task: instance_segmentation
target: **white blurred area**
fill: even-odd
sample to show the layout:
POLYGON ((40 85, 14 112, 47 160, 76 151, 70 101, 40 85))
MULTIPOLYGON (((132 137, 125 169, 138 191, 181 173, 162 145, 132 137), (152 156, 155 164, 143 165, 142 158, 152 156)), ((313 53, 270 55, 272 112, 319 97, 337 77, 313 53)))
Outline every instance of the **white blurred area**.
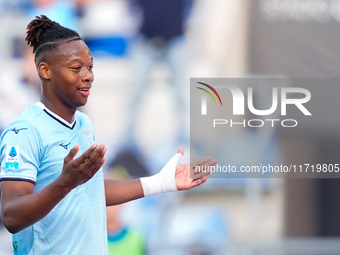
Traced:
MULTIPOLYGON (((147 254, 191 254, 251 254, 251 247, 260 243, 279 240, 283 237, 284 203, 284 184, 282 180, 271 179, 264 188, 257 180, 249 180, 235 188, 221 185, 215 185, 210 180, 201 187, 191 191, 168 195, 160 195, 156 198, 140 202, 128 203, 122 217, 129 224, 135 224, 147 228, 147 254)), ((247 73, 247 17, 248 1, 230 0, 194 0, 191 17, 188 21, 186 35, 188 46, 187 77, 244 77, 247 73)), ((126 128, 127 103, 130 92, 128 81, 135 74, 129 73, 130 63, 126 54, 115 56, 97 51, 94 55, 94 66, 95 80, 88 104, 83 110, 89 115, 93 123, 98 143, 105 143, 108 147, 108 160, 119 150, 116 146, 126 128)), ((23 74, 27 64, 24 58, 13 56, 19 41, 24 39, 26 25, 32 17, 25 17, 22 11, 29 1, 9 0, 0 0, 0 22, 1 26, 0 43, 0 129, 4 128, 29 104, 37 101, 40 95, 35 88, 22 82, 23 74)), ((179 132, 176 120, 178 113, 174 112, 173 100, 169 88, 168 80, 170 73, 167 65, 161 64, 155 67, 151 75, 151 83, 148 87, 142 108, 143 113, 136 121, 139 127, 138 139, 143 149, 151 159, 159 155, 153 153, 160 140, 163 145, 162 158, 170 158, 175 151, 167 149, 167 143, 179 132)), ((127 0, 80 0, 74 3, 82 7, 82 15, 79 19, 79 32, 84 37, 118 37, 127 39, 134 36, 138 29, 138 21, 129 10, 127 0)), ((4 229, 0 229, 0 254, 9 254, 12 246, 9 235, 4 229)), ((188 163, 188 152, 181 163, 188 163)))

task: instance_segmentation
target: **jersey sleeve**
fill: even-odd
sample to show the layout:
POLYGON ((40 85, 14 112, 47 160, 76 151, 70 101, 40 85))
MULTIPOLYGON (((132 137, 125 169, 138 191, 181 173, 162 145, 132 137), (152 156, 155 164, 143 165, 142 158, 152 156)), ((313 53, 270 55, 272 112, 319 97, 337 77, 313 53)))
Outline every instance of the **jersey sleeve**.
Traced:
POLYGON ((20 121, 11 124, 3 133, 1 137, 0 152, 0 160, 1 164, 0 173, 0 181, 11 180, 27 181, 35 184, 36 182, 38 170, 40 165, 41 145, 41 141, 40 136, 36 128, 26 121, 20 121))

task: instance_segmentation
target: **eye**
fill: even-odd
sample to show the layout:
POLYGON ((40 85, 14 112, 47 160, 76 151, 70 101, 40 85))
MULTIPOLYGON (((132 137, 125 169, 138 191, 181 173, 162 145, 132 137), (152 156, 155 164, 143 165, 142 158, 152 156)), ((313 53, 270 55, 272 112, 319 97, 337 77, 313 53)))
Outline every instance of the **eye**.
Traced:
POLYGON ((75 66, 77 67, 72 67, 73 70, 78 71, 82 68, 79 66, 75 66))
POLYGON ((89 68, 87 69, 92 70, 93 69, 93 65, 87 67, 89 68))

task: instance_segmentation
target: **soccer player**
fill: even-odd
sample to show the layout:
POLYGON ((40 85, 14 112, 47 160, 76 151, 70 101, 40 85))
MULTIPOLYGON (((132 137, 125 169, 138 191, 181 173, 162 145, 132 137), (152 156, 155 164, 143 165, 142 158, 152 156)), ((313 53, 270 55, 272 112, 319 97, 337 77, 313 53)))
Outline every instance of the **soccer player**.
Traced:
POLYGON ((41 101, 28 107, 18 117, 2 134, 0 147, 1 167, 0 175, 2 199, 2 219, 5 226, 13 235, 13 246, 15 254, 54 254, 59 255, 82 254, 107 254, 107 239, 105 206, 115 205, 139 198, 164 192, 189 189, 205 182, 209 173, 195 173, 194 178, 190 178, 190 170, 197 166, 212 166, 218 162, 207 157, 191 165, 177 165, 183 153, 183 148, 172 158, 158 174, 148 177, 126 181, 104 180, 101 167, 105 160, 106 146, 94 144, 94 135, 91 123, 88 117, 76 109, 86 104, 94 78, 92 70, 93 60, 90 50, 77 33, 60 25, 42 15, 28 23, 26 41, 32 47, 35 54, 35 62, 42 85, 41 101))

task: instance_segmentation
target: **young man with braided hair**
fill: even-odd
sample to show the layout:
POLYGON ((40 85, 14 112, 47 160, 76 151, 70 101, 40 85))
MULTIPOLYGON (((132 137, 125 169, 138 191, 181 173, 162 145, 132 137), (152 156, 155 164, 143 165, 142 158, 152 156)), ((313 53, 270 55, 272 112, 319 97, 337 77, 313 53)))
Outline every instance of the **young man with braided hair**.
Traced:
POLYGON ((105 160, 106 146, 95 144, 92 126, 88 117, 76 109, 86 104, 94 78, 93 71, 93 59, 89 49, 77 33, 58 24, 41 15, 32 21, 27 27, 27 43, 32 46, 38 73, 42 83, 41 101, 28 107, 19 116, 2 134, 0 147, 1 167, 0 177, 2 197, 1 202, 3 224, 13 235, 13 245, 15 254, 54 254, 58 255, 81 254, 107 254, 107 243, 105 206, 115 205, 139 198, 164 192, 189 189, 205 182, 209 173, 195 173, 194 178, 190 178, 190 167, 214 165, 218 162, 207 157, 191 165, 177 165, 183 153, 183 148, 167 163, 160 173, 150 177, 125 181, 103 180, 102 166, 105 160))

